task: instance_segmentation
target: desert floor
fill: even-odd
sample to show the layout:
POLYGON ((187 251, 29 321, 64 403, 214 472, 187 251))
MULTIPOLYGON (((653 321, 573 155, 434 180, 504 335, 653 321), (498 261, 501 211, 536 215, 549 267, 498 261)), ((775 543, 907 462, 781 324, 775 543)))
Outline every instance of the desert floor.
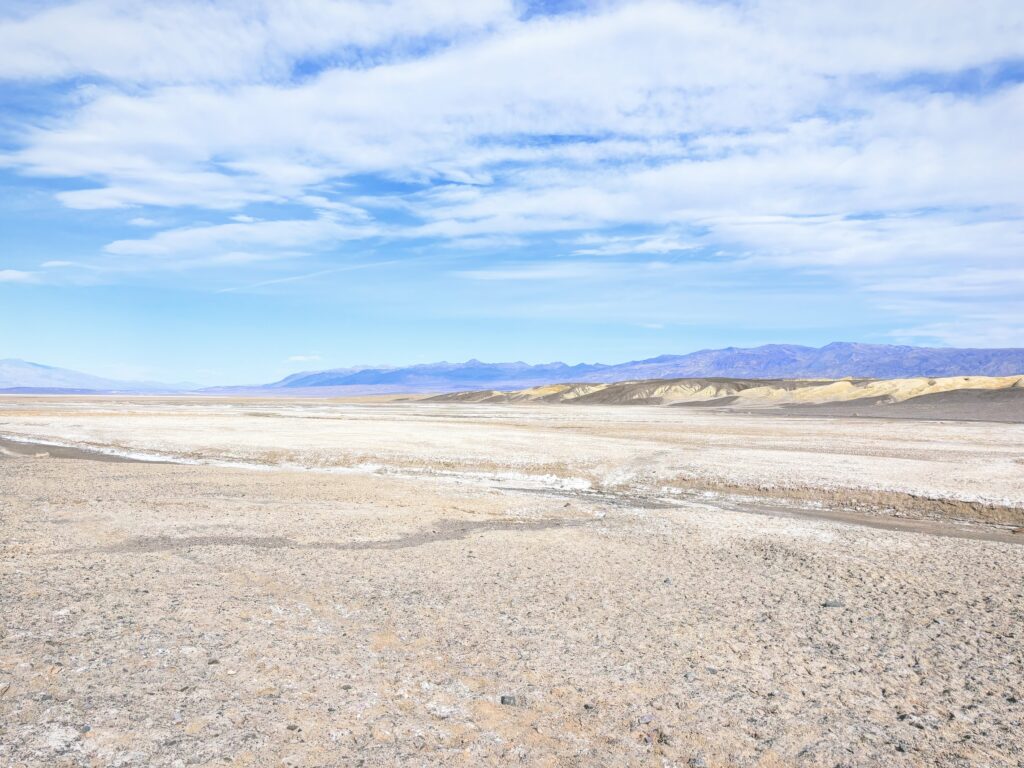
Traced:
POLYGON ((651 407, 495 406, 297 401, 8 397, 0 403, 0 765, 283 765, 1022 766, 1024 757, 1024 426, 1012 424, 748 416, 651 407))

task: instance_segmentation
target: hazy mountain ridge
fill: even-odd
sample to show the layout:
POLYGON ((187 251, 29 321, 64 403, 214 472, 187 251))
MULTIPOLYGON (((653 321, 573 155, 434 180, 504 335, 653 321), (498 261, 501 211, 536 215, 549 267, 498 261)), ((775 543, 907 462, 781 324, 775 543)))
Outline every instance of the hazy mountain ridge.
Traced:
POLYGON ((69 369, 54 367, 17 359, 2 359, 0 363, 0 390, 15 394, 52 393, 82 394, 104 392, 168 392, 192 389, 193 385, 184 384, 170 385, 157 382, 137 381, 128 381, 109 379, 69 369))
POLYGON ((395 368, 341 369, 296 375, 266 386, 270 388, 352 387, 407 387, 409 391, 432 391, 480 389, 512 389, 566 382, 605 383, 630 380, 696 377, 753 378, 893 378, 970 375, 1003 376, 1024 373, 1024 349, 973 349, 933 348, 836 342, 820 348, 775 344, 752 348, 705 350, 683 355, 667 355, 615 365, 591 364, 568 365, 560 362, 532 365, 521 362, 487 364, 474 359, 463 363, 438 363, 395 368))
POLYGON ((361 394, 454 392, 473 390, 513 390, 559 383, 605 383, 658 379, 703 378, 762 379, 836 379, 848 377, 883 379, 958 376, 1010 376, 1024 373, 1024 348, 984 349, 935 348, 836 342, 819 348, 797 345, 774 344, 751 348, 708 349, 682 355, 668 355, 613 365, 550 363, 531 365, 524 362, 486 363, 473 359, 460 363, 442 362, 399 367, 342 368, 298 372, 273 383, 258 386, 197 388, 191 385, 111 380, 75 371, 18 360, 0 360, 0 392, 175 392, 194 391, 212 394, 259 394, 340 396, 361 394))
POLYGON ((835 342, 819 348, 796 345, 768 345, 752 348, 728 348, 717 350, 704 350, 680 356, 665 356, 613 366, 599 375, 582 380, 606 382, 629 379, 700 377, 759 378, 902 378, 918 376, 948 376, 969 375, 1006 376, 1024 372, 1024 348, 997 349, 939 348, 835 342), (606 373, 616 378, 603 378, 606 373))
POLYGON ((520 361, 509 363, 484 363, 474 358, 464 363, 444 362, 397 368, 336 369, 291 376, 266 386, 270 388, 344 387, 357 386, 408 386, 425 388, 429 390, 478 386, 494 387, 549 383, 558 380, 575 379, 594 374, 609 367, 601 364, 572 366, 559 362, 546 364, 532 365, 520 361))

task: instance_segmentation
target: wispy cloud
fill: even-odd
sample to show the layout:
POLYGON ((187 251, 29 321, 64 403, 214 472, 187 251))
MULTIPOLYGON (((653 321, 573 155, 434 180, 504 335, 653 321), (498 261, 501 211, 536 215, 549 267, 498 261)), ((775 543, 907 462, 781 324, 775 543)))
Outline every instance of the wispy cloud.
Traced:
POLYGON ((216 293, 228 293, 249 291, 271 286, 287 284, 307 280, 332 274, 339 270, 333 269, 327 269, 307 273, 265 280, 245 285, 219 289, 216 293))
POLYGON ((70 180, 56 198, 84 216, 110 209, 139 210, 129 224, 154 228, 153 236, 116 239, 105 247, 106 258, 140 269, 235 267, 242 291, 306 279, 319 271, 260 282, 257 263, 329 253, 343 261, 351 243, 375 239, 397 260, 427 250, 470 262, 442 274, 484 283, 589 281, 633 271, 660 288, 649 259, 705 261, 726 280, 734 264, 748 265, 786 286, 817 275, 867 301, 901 327, 941 328, 941 313, 957 312, 983 335, 982 311, 963 312, 967 295, 1010 309, 1014 297, 983 275, 1008 275, 1024 251, 1024 86, 1018 64, 1024 57, 1024 5, 1014 0, 968 3, 672 2, 668 0, 596 3, 570 15, 525 14, 513 0, 203 3, 179 0, 158 4, 90 0, 0 16, 0 79, 50 87, 62 96, 49 113, 21 118, 0 166, 28 178, 70 180))
POLYGON ((634 279, 645 274, 659 274, 676 269, 670 264, 662 261, 630 262, 604 262, 553 260, 549 261, 516 264, 500 265, 495 268, 467 270, 457 270, 453 273, 459 278, 484 281, 543 281, 576 280, 606 280, 629 276, 634 279))
POLYGON ((584 236, 577 241, 578 246, 572 253, 576 255, 613 255, 636 254, 665 254, 696 249, 701 245, 692 239, 686 239, 669 234, 648 236, 584 236))
POLYGON ((539 281, 588 279, 606 275, 608 268, 586 262, 554 262, 552 263, 538 263, 489 269, 459 270, 454 273, 458 277, 472 280, 489 281, 539 281))
POLYGON ((52 6, 21 18, 0 18, 0 77, 42 80, 73 78, 86 74, 128 83, 235 83, 258 79, 287 80, 294 60, 377 46, 392 46, 436 36, 447 37, 496 25, 511 19, 513 5, 507 0, 387 0, 380 2, 305 0, 286 5, 270 0, 211 4, 192 0, 173 0, 156 4, 109 0, 88 0, 52 6))
POLYGON ((216 293, 224 293, 245 292, 273 286, 294 283, 339 273, 371 269, 402 263, 399 259, 374 262, 353 264, 306 273, 265 280, 244 285, 220 289, 216 293))
POLYGON ((0 283, 31 283, 38 282, 38 277, 34 272, 10 269, 0 269, 0 283))
POLYGON ((162 231, 147 239, 118 240, 106 245, 106 253, 122 256, 137 256, 178 259, 191 256, 213 256, 244 253, 252 259, 254 254, 272 254, 317 247, 342 241, 362 239, 379 234, 379 230, 371 225, 351 225, 333 216, 322 215, 313 219, 302 219, 259 221, 250 217, 224 224, 188 227, 162 231))

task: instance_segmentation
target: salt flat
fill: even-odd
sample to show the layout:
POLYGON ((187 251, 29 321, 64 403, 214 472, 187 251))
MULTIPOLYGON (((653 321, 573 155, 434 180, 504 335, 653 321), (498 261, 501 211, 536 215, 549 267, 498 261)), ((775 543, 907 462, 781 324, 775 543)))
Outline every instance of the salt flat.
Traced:
POLYGON ((659 498, 693 491, 732 492, 858 505, 932 516, 977 517, 1019 525, 1024 521, 1024 425, 981 422, 933 422, 828 418, 789 419, 685 409, 633 406, 469 405, 445 403, 167 398, 43 398, 8 398, 0 401, 0 436, 87 447, 129 455, 218 464, 434 476, 501 485, 527 484, 540 489, 588 490, 659 498))
POLYGON ((0 598, 0 763, 14 765, 499 765, 1020 765, 1024 757, 1023 536, 1024 426, 1010 424, 764 417, 645 407, 526 406, 147 398, 6 398, 0 401, 0 436, 17 441, 0 450, 0 521, 4 530, 0 598), (99 461, 39 444, 54 443, 169 463, 99 461))

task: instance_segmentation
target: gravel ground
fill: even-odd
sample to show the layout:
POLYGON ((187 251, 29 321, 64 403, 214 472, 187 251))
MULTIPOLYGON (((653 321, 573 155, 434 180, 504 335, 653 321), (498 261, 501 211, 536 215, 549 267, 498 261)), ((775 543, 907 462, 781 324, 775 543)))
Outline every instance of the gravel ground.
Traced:
MULTIPOLYGON (((480 424, 457 410, 416 420, 394 410, 355 425, 333 413, 320 420, 237 414, 174 437, 181 413, 168 409, 170 426, 132 432, 142 422, 115 409, 71 411, 37 410, 0 413, 0 432, 30 431, 100 444, 100 431, 166 451, 175 439, 206 461, 216 457, 215 440, 242 447, 250 460, 274 442, 288 444, 288 459, 361 454, 361 430, 377 427, 383 460, 395 457, 406 473, 282 469, 92 461, 83 454, 42 456, 45 450, 0 452, 0 765, 243 765, 916 766, 1024 766, 1024 546, 1004 528, 994 540, 963 537, 959 526, 933 521, 933 532, 895 530, 762 512, 728 497, 685 494, 656 499, 641 493, 597 493, 540 473, 533 458, 550 450, 553 464, 567 460, 562 442, 536 445, 537 429, 566 436, 587 461, 649 455, 653 425, 632 421, 638 442, 624 440, 630 424, 498 422, 488 446, 466 440, 480 424), (409 458, 459 443, 464 459, 411 476, 409 458), (479 470, 489 449, 495 466, 515 461, 525 477, 501 483, 479 470), (503 452, 519 432, 530 449, 524 462, 503 452), (252 419, 265 424, 263 442, 253 437, 252 419), (331 430, 340 449, 327 451, 331 430)), ((1004 465, 1020 447, 1009 425, 964 431, 916 432, 877 442, 876 454, 920 451, 931 436, 940 468, 957 454, 982 491, 982 455, 993 469, 992 492, 1015 501, 1004 465)), ((870 456, 868 423, 832 446, 860 446, 858 456, 870 456)), ((753 427, 720 420, 723 437, 689 435, 710 445, 753 427)), ((816 457, 845 477, 844 453, 816 457)), ((791 446, 797 434, 783 430, 778 445, 791 446)))

